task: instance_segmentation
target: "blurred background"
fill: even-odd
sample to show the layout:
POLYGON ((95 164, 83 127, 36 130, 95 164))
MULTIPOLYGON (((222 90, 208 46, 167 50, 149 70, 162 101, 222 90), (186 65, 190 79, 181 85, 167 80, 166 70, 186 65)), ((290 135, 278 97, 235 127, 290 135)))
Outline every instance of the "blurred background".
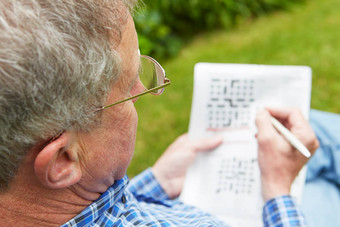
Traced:
POLYGON ((198 62, 242 63, 280 65, 309 65, 313 71, 313 78, 311 108, 338 113, 340 112, 340 63, 340 0, 185 0, 144 0, 144 4, 137 11, 135 17, 136 28, 138 33, 141 53, 152 56, 161 63, 172 83, 161 96, 145 95, 136 102, 139 119, 135 154, 128 171, 129 177, 133 177, 154 163, 167 147, 180 135, 188 131, 193 88, 193 67, 198 62))

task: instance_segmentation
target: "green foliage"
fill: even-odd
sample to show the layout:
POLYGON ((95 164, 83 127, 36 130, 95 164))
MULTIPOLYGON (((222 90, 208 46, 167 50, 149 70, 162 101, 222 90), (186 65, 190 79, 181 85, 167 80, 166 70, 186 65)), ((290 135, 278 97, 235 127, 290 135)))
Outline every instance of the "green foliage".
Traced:
POLYGON ((288 11, 275 12, 248 23, 243 23, 227 32, 223 29, 198 35, 187 45, 182 49, 176 58, 160 61, 172 83, 161 96, 146 95, 140 98, 135 104, 139 118, 135 155, 127 172, 131 178, 153 164, 166 148, 177 137, 188 130, 193 88, 193 73, 194 65, 198 62, 245 63, 279 65, 310 65, 313 71, 312 101, 311 106, 315 109, 340 113, 339 99, 340 95, 340 69, 339 65, 340 41, 340 0, 309 0, 304 4, 296 5, 288 11))
POLYGON ((136 26, 139 35, 140 47, 143 54, 147 54, 159 58, 164 58, 173 56, 178 52, 183 43, 195 34, 199 32, 219 28, 229 29, 241 21, 248 19, 252 19, 272 11, 280 9, 286 9, 294 2, 300 2, 304 0, 208 0, 151 0, 145 0, 145 5, 137 14, 135 18, 136 26))

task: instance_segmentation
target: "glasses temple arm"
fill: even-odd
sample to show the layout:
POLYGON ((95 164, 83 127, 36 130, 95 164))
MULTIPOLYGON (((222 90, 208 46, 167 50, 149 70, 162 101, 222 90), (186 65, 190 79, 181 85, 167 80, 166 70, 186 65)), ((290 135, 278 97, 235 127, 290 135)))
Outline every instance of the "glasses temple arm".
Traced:
POLYGON ((153 91, 158 90, 167 86, 170 85, 170 80, 166 79, 165 78, 165 83, 163 85, 153 88, 149 90, 147 90, 137 95, 133 96, 130 97, 125 99, 109 105, 103 107, 100 109, 105 109, 113 106, 124 102, 127 101, 128 101, 141 96, 145 94, 149 93, 153 91))

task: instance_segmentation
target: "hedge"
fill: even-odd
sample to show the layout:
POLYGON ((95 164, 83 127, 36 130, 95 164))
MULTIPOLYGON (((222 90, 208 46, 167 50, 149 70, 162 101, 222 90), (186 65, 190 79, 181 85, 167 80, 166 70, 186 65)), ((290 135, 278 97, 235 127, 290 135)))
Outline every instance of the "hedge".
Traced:
POLYGON ((138 11, 135 16, 136 27, 139 38, 140 48, 143 54, 147 54, 159 58, 165 58, 173 56, 178 52, 181 46, 195 34, 204 31, 208 31, 214 29, 230 29, 242 21, 253 19, 265 14, 278 10, 288 10, 292 4, 302 2, 305 0, 144 0, 144 4, 138 11))

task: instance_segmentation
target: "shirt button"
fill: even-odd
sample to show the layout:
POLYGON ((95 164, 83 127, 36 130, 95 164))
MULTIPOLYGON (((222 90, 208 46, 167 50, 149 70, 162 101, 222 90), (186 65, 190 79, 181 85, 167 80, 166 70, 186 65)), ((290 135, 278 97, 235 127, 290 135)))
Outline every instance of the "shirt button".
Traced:
POLYGON ((124 205, 126 202, 126 198, 124 194, 123 194, 121 198, 121 201, 124 205))

